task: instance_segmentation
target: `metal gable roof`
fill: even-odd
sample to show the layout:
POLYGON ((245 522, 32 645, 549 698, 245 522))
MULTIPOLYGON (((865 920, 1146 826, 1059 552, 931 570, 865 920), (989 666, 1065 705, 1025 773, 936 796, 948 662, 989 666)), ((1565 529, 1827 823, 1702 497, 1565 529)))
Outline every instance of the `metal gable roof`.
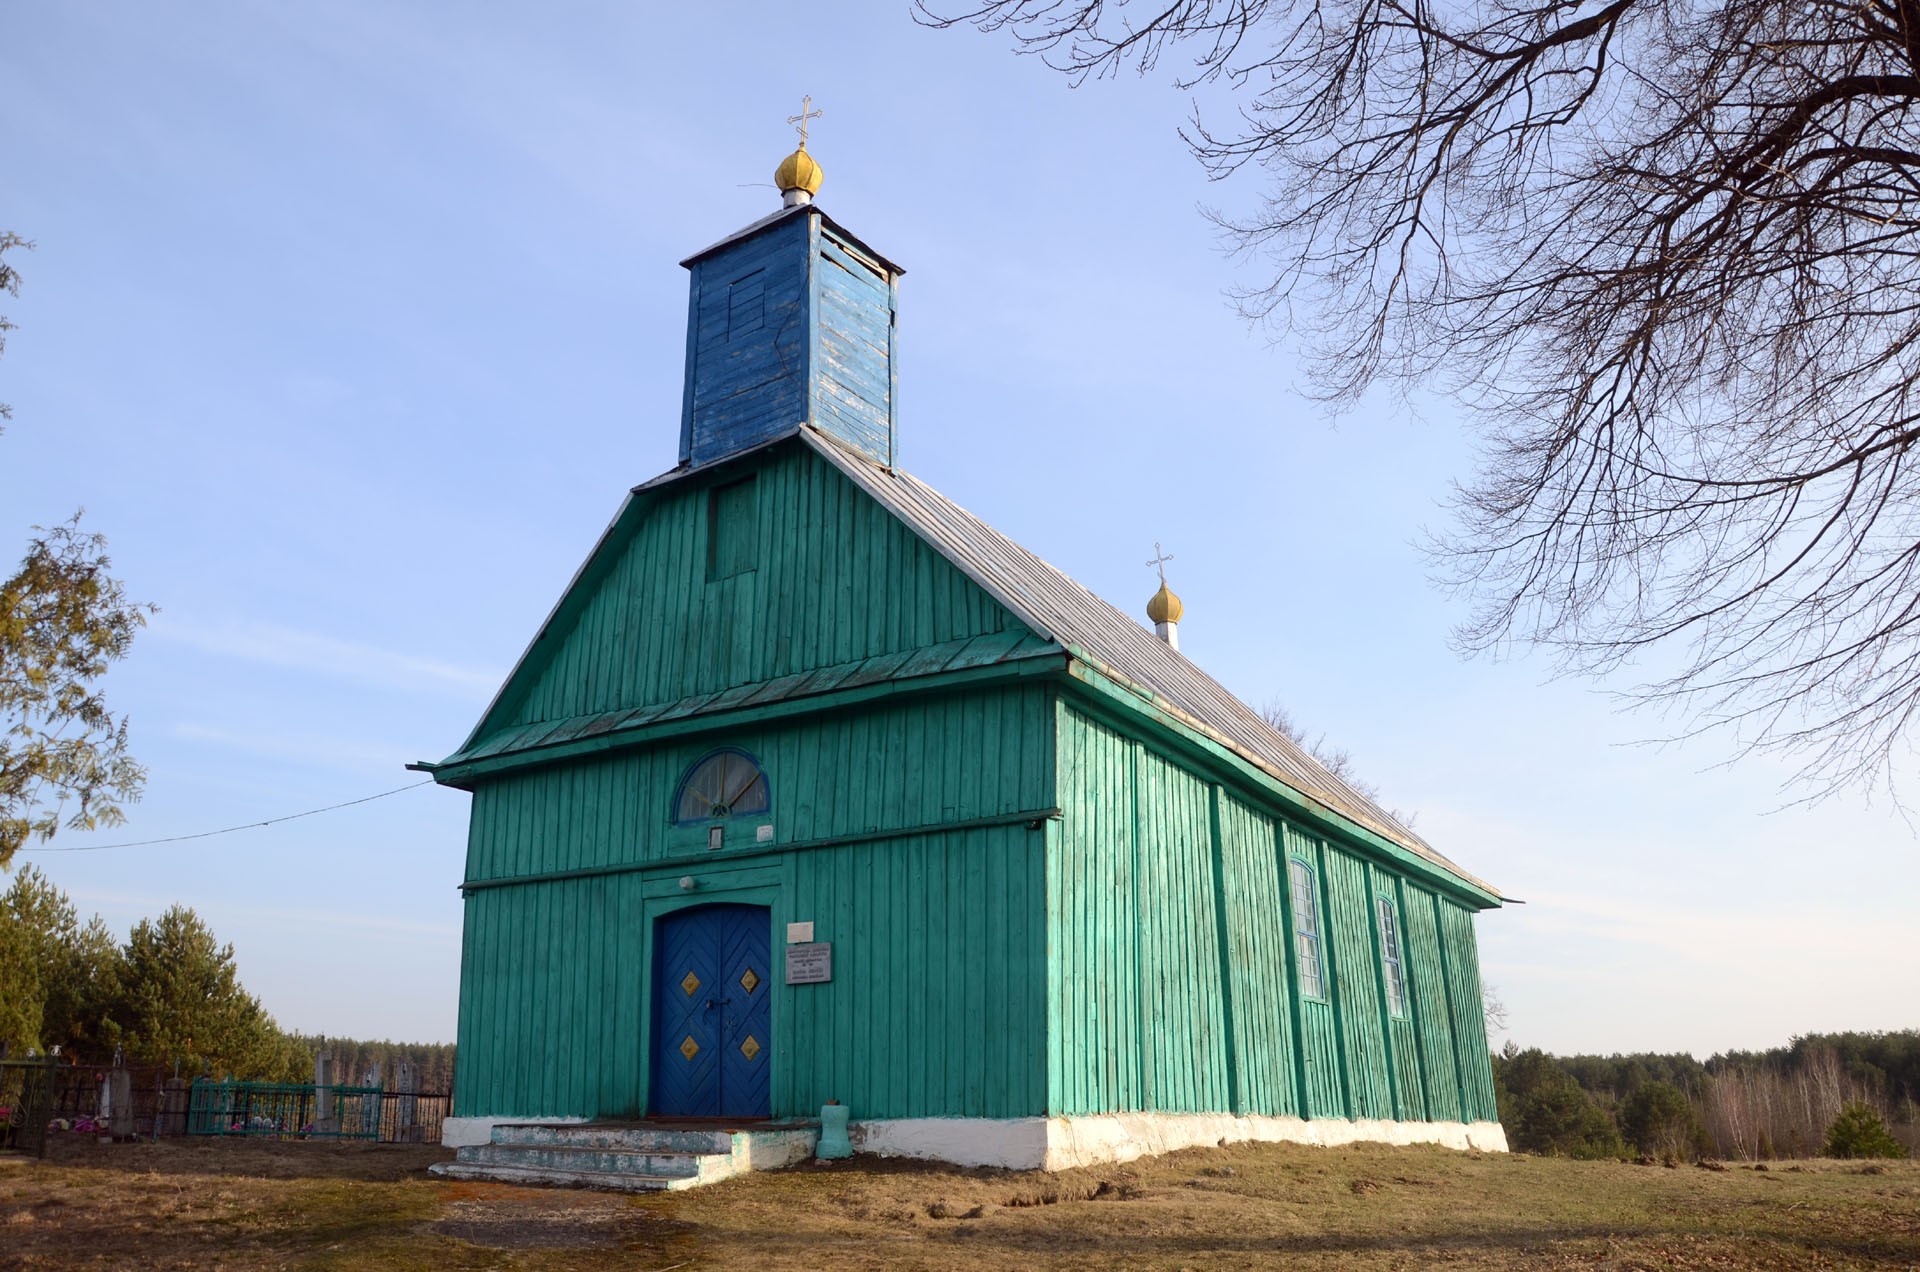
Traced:
POLYGON ((1110 677, 1144 691, 1173 716, 1203 732, 1300 794, 1497 896, 1497 890, 1465 871, 1265 722, 1259 715, 1181 654, 1106 601, 924 483, 902 471, 880 466, 809 427, 799 431, 808 445, 911 528, 1038 633, 1051 637, 1110 677))
POLYGON ((743 227, 683 259, 679 264, 689 268, 698 261, 730 245, 753 235, 777 223, 798 216, 817 215, 841 237, 852 242, 897 278, 904 275, 906 271, 873 249, 861 239, 836 221, 816 203, 808 203, 779 209, 743 227))

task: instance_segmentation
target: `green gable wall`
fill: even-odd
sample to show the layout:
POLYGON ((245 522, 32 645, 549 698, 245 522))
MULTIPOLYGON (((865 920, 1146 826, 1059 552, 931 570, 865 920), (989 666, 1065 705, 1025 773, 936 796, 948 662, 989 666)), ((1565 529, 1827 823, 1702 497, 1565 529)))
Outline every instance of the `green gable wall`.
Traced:
POLYGON ((1048 860, 1048 1109, 1055 1116, 1115 1111, 1216 1112, 1373 1119, 1480 1120, 1496 1118, 1470 912, 1372 861, 1355 845, 1338 844, 1260 808, 1257 794, 1207 780, 1142 740, 1062 699, 1057 708, 1060 821, 1048 860), (1316 875, 1326 1002, 1309 1001, 1299 994, 1287 859, 1306 860, 1316 875), (1409 1018, 1388 1018, 1374 898, 1390 895, 1400 914, 1409 1018))
POLYGON ((478 732, 666 702, 817 668, 1022 627, 999 604, 819 457, 795 442, 761 451, 703 476, 640 492, 478 732), (714 521, 708 491, 751 477, 754 481, 751 569, 711 579, 714 521))
MULTIPOLYGON (((469 837, 456 1111, 462 1115, 632 1117, 647 1111, 654 921, 678 907, 725 900, 770 906, 776 937, 789 921, 810 920, 835 949, 834 980, 821 986, 774 986, 774 1113, 811 1113, 830 1097, 856 1105, 864 1116, 1021 1116, 1044 1108, 1044 1058, 1023 1043, 1045 1033, 1044 820, 1054 805, 1052 688, 1032 679, 953 692, 921 692, 743 724, 738 710, 688 722, 683 736, 475 778, 469 837), (670 799, 687 767, 721 744, 752 753, 768 775, 772 815, 728 824, 724 849, 708 852, 704 828, 671 825, 670 799), (774 828, 771 843, 754 835, 762 819, 774 828), (988 1013, 1007 1027, 981 1030, 988 1013)), ((979 589, 809 451, 786 445, 634 499, 476 736, 529 723, 645 706, 859 660, 1024 628, 979 589), (755 481, 751 534, 716 545, 712 491, 750 477, 755 481)))

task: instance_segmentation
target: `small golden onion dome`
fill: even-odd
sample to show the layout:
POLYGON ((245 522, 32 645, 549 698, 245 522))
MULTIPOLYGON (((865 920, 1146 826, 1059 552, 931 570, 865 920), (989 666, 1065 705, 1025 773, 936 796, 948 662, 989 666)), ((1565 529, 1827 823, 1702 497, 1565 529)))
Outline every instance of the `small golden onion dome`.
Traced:
POLYGON ((1171 592, 1163 582, 1157 593, 1149 600, 1146 611, 1149 619, 1155 623, 1178 623, 1183 615, 1183 605, 1177 596, 1171 592))
POLYGON ((805 149, 804 144, 782 161, 776 170, 775 183, 783 195, 794 190, 802 190, 810 197, 817 193, 823 181, 823 170, 805 149))

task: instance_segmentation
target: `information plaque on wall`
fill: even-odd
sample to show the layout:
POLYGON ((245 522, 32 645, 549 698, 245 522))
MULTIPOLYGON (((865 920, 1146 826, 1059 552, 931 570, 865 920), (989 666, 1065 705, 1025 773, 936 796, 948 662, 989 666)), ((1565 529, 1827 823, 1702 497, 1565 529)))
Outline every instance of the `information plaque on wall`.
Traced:
POLYGON ((786 984, 791 985, 829 982, 832 978, 831 942, 792 943, 786 947, 786 984))

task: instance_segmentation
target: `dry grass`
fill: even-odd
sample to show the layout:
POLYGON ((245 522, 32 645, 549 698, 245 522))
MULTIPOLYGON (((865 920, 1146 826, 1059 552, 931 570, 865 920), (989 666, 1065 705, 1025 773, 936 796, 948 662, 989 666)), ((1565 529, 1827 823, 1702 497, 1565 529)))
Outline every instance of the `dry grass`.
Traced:
POLYGON ((1019 1268, 1589 1268, 1912 1268, 1920 1265, 1920 1164, 1828 1162, 1702 1170, 1411 1149, 1238 1146, 1052 1176, 863 1162, 803 1167, 684 1193, 642 1198, 443 1182, 423 1174, 443 1150, 378 1146, 188 1142, 174 1145, 64 1145, 51 1162, 0 1165, 0 1269, 120 1268, 628 1269, 928 1268, 983 1272, 1019 1268))

